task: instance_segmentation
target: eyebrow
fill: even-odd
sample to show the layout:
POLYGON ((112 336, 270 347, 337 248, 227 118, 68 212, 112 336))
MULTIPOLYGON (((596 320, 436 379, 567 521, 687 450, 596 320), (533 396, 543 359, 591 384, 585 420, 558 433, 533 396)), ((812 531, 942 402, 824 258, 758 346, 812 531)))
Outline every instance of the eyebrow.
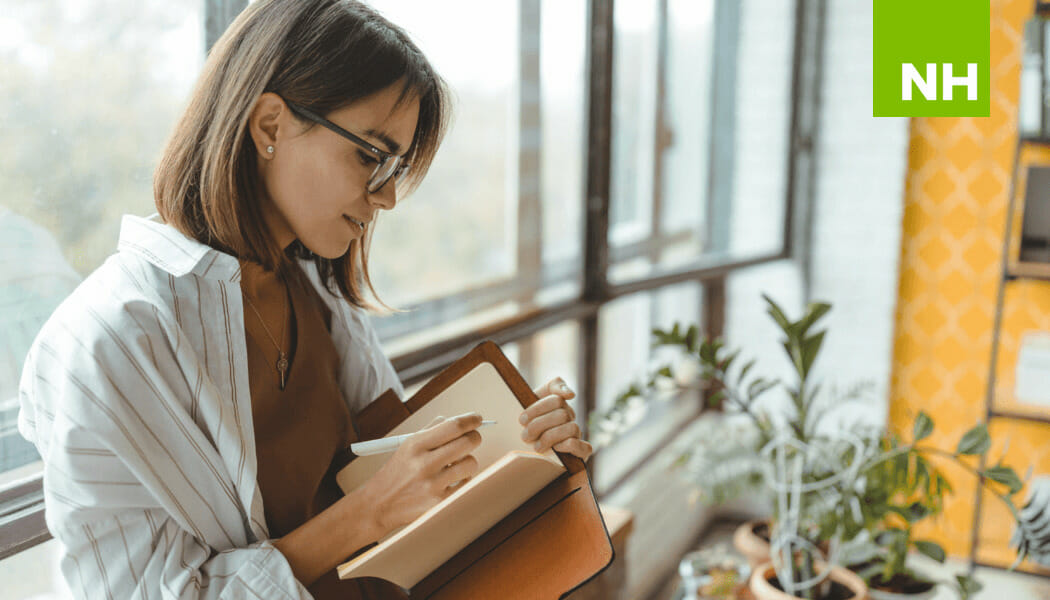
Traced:
POLYGON ((374 129, 369 129, 364 132, 367 135, 373 136, 381 141, 387 146, 390 153, 395 154, 399 154, 401 146, 385 133, 374 129))

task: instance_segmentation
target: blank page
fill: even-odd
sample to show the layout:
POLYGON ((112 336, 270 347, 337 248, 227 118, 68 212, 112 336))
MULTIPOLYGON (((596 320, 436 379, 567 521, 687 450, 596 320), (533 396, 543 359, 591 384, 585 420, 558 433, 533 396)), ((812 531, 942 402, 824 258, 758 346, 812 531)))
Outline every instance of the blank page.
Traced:
MULTIPOLYGON (((491 362, 482 362, 454 382, 388 433, 386 437, 417 431, 424 428, 437 416, 451 417, 477 410, 485 420, 496 420, 497 424, 484 427, 478 430, 482 438, 481 445, 472 453, 479 462, 479 472, 504 456, 507 452, 518 450, 533 453, 533 446, 520 438, 523 427, 517 420, 524 409, 491 362)), ((345 494, 354 490, 381 468, 393 453, 357 457, 337 474, 337 482, 345 494)), ((542 454, 561 468, 561 462, 553 450, 549 449, 542 454)))
POLYGON ((562 465, 534 452, 515 452, 506 454, 447 498, 407 526, 365 553, 337 567, 340 579, 359 577, 378 577, 395 583, 405 588, 411 588, 508 515, 565 471, 562 465))

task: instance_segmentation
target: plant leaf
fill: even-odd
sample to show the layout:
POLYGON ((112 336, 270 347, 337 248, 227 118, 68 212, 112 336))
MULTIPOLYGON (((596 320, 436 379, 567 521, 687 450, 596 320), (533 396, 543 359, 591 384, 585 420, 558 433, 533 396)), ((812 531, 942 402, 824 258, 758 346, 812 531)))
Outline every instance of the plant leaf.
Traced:
POLYGON ((749 401, 753 400, 777 384, 775 381, 771 381, 761 378, 757 378, 752 381, 747 390, 747 394, 749 401))
POLYGON ((723 360, 720 369, 727 374, 732 364, 739 355, 741 350, 736 350, 723 360))
POLYGON ((958 584, 958 590, 961 600, 969 600, 973 594, 975 594, 983 589, 983 585, 975 579, 967 575, 956 575, 956 579, 958 584))
POLYGON ((789 332, 791 329, 791 324, 781 308, 767 295, 763 294, 762 296, 768 306, 768 312, 785 333, 789 332))
POLYGON ((810 337, 804 339, 802 343, 802 360, 803 372, 807 374, 819 353, 820 348, 827 330, 823 330, 818 333, 810 337))
POLYGON ((738 376, 738 381, 742 383, 748 372, 749 372, 756 362, 756 360, 752 359, 747 363, 743 366, 738 376))
POLYGON ((919 502, 914 502, 906 508, 905 512, 901 514, 907 519, 909 523, 914 523, 928 516, 929 512, 923 504, 919 502))
POLYGON ((817 302, 815 303, 810 303, 807 307, 805 316, 795 325, 796 330, 800 336, 804 336, 810 327, 827 313, 831 309, 831 305, 826 303, 817 302))
POLYGON ((943 563, 946 558, 946 552, 941 546, 933 542, 927 541, 915 541, 913 544, 918 551, 936 561, 939 563, 943 563))
POLYGON ((957 447, 956 454, 961 455, 980 455, 985 453, 990 447, 991 442, 986 424, 979 424, 968 431, 963 435, 957 447))
POLYGON ((915 420, 913 428, 913 433, 914 441, 917 442, 927 437, 932 433, 934 426, 933 421, 925 411, 920 411, 915 420))
POLYGON ((688 352, 695 352, 699 331, 697 325, 691 325, 685 337, 685 342, 688 352))
POLYGON ((1023 488, 1023 483, 1020 478, 1012 468, 1007 466, 991 466, 980 473, 987 478, 1007 486, 1011 495, 1016 493, 1023 488))

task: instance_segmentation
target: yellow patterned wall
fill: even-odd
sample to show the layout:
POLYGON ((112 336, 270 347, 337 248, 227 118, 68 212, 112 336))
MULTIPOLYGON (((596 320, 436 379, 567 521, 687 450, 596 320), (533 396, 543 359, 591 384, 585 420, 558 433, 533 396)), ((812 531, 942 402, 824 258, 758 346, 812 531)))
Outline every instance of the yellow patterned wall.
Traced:
MULTIPOLYGON (((904 203, 903 229, 890 410, 890 423, 907 432, 917 411, 926 410, 937 424, 933 443, 951 449, 965 431, 984 418, 1006 218, 1017 144, 1017 108, 1023 23, 1032 15, 1033 0, 991 0, 991 116, 987 118, 916 118, 912 120, 904 203)), ((995 408, 1014 411, 1017 407, 1009 397, 1019 341, 1023 332, 1032 329, 1050 330, 1050 283, 1019 281, 1006 284, 995 408)), ((944 516, 920 529, 919 536, 940 541, 951 554, 969 556, 976 480, 962 469, 948 468, 956 493, 946 504, 944 516)), ((1005 437, 1011 438, 1006 462, 1023 474, 1030 463, 1036 471, 1050 474, 1050 425, 996 418, 990 426, 996 443, 990 456, 999 458, 1005 437)), ((1011 531, 1008 512, 993 498, 985 496, 979 559, 998 564, 1009 564, 1013 555, 1006 544, 1011 531)), ((1024 491, 1014 499, 1022 502, 1024 491)))

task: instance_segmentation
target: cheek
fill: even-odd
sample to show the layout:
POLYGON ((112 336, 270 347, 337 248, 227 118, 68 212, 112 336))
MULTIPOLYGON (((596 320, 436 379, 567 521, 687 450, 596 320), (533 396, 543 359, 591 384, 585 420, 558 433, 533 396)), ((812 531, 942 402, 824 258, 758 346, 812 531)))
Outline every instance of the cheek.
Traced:
POLYGON ((350 184, 347 180, 347 169, 325 153, 303 151, 287 157, 286 161, 276 165, 269 183, 269 191, 279 209, 297 232, 301 229, 312 229, 337 216, 347 204, 346 199, 350 191, 350 184))

